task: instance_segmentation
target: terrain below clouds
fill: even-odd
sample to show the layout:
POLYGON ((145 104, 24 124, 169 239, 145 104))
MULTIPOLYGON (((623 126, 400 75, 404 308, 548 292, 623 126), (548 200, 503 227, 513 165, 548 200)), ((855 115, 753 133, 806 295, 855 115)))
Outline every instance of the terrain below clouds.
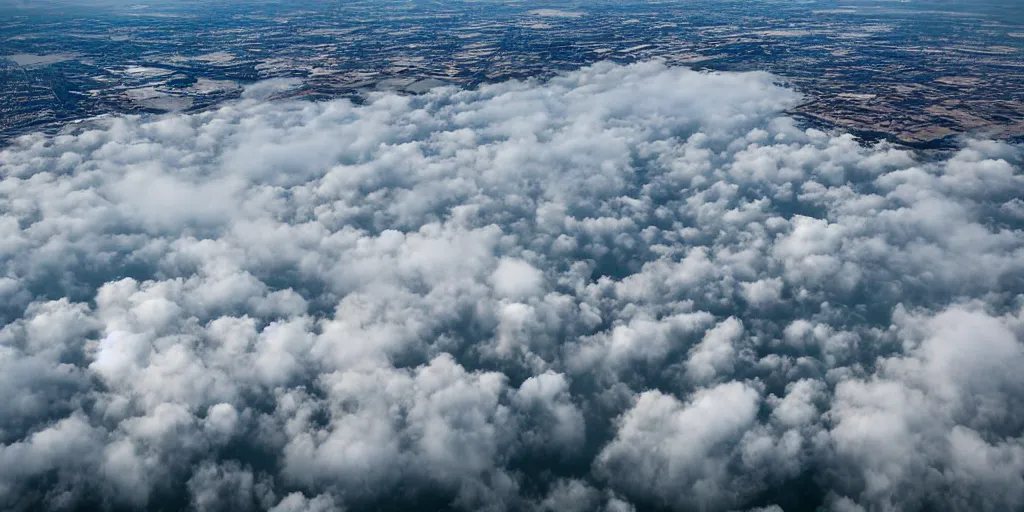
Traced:
POLYGON ((800 99, 765 73, 699 73, 654 62, 625 66, 602 63, 544 81, 508 82, 467 90, 442 87, 414 97, 379 93, 364 104, 264 101, 259 94, 199 114, 112 118, 64 135, 26 135, 0 151, 0 392, 0 508, 18 510, 357 510, 361 509, 544 510, 1015 510, 1024 503, 1024 193, 1021 147, 971 139, 955 152, 926 154, 801 127, 782 113, 800 99))

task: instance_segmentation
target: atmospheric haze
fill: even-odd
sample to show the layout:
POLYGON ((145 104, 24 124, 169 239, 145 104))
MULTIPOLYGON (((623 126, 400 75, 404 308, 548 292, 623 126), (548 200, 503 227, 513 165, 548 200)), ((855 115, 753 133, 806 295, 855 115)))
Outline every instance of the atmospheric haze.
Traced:
POLYGON ((448 87, 413 96, 378 93, 364 104, 265 100, 259 87, 240 100, 203 113, 102 119, 63 135, 25 135, 0 152, 0 315, 0 508, 18 510, 154 509, 314 511, 384 509, 609 511, 652 510, 1015 510, 1024 507, 1024 188, 1021 148, 1001 142, 966 139, 958 151, 926 154, 803 127, 783 113, 801 98, 764 73, 701 73, 650 62, 626 66, 602 63, 544 81, 507 82, 466 90, 448 87))

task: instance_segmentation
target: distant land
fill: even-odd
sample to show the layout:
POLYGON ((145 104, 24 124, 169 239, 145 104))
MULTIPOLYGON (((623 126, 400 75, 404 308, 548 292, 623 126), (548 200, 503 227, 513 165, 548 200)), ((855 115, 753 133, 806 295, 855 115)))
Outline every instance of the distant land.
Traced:
POLYGON ((197 111, 240 96, 244 85, 272 78, 295 80, 275 96, 320 99, 348 97, 358 100, 373 90, 394 90, 416 94, 445 83, 472 88, 480 83, 548 76, 603 60, 626 62, 656 58, 704 70, 769 70, 806 95, 806 101, 790 113, 810 123, 846 130, 870 139, 885 138, 915 147, 939 147, 965 133, 1005 139, 1024 138, 1024 15, 1018 2, 993 0, 965 3, 935 1, 697 1, 629 3, 628 8, 615 2, 379 1, 332 2, 155 2, 149 5, 108 2, 42 2, 0 6, 0 141, 34 130, 57 130, 68 122, 105 114, 197 111))

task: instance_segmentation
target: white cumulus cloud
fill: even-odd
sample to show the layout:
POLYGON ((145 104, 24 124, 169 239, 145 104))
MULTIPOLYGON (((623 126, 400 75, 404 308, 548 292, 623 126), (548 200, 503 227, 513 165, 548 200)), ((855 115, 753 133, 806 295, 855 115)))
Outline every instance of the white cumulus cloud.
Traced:
POLYGON ((335 511, 348 509, 565 510, 1013 510, 1024 506, 1024 380, 1024 238, 1022 149, 1003 142, 965 140, 958 151, 923 153, 804 127, 782 113, 800 98, 764 73, 701 73, 651 62, 627 66, 602 63, 543 81, 514 81, 465 90, 441 87, 414 97, 379 92, 363 104, 267 100, 291 82, 255 86, 240 100, 203 113, 105 119, 56 136, 26 135, 0 151, 0 460, 0 508, 18 510, 94 510, 157 506, 201 510, 335 511))

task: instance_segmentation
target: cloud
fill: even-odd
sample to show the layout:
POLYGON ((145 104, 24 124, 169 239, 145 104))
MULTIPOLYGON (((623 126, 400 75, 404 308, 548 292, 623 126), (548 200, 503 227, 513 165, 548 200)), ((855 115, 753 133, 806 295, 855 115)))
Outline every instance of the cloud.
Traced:
POLYGON ((278 94, 283 93, 296 88, 302 85, 302 80, 297 78, 271 78, 254 83, 245 87, 242 93, 242 97, 246 99, 263 100, 269 99, 278 94))
POLYGON ((830 432, 832 454, 841 461, 854 461, 835 465, 844 475, 844 483, 860 502, 882 508, 915 508, 942 503, 954 508, 1011 509, 1024 505, 1024 483, 1019 476, 1024 468, 1024 446, 1019 435, 1024 419, 1010 412, 1020 407, 1024 379, 1009 366, 1024 362, 1024 347, 1010 325, 1019 324, 1019 314, 1005 318, 993 317, 984 312, 956 305, 935 315, 897 311, 894 327, 901 331, 906 353, 879 359, 877 372, 868 379, 849 379, 838 384, 830 413, 836 426, 830 432))
POLYGON ((598 471, 615 485, 630 493, 656 498, 659 504, 682 507, 727 509, 741 499, 730 481, 729 466, 732 450, 742 446, 739 441, 747 430, 754 426, 759 404, 759 392, 741 382, 731 382, 696 392, 686 404, 659 391, 649 391, 640 395, 635 405, 620 418, 615 439, 604 448, 595 462, 598 471))
POLYGON ((926 154, 803 127, 782 113, 800 98, 764 73, 700 73, 654 62, 625 66, 602 63, 544 81, 514 81, 465 90, 441 87, 414 97, 375 92, 364 104, 267 100, 280 83, 208 112, 99 120, 59 136, 27 135, 0 151, 0 393, 0 499, 3 509, 84 510, 167 505, 198 510, 314 510, 430 508, 468 510, 915 510, 1003 510, 1024 507, 1023 405, 1024 238, 1022 150, 1005 142, 965 140, 959 151, 926 154))

